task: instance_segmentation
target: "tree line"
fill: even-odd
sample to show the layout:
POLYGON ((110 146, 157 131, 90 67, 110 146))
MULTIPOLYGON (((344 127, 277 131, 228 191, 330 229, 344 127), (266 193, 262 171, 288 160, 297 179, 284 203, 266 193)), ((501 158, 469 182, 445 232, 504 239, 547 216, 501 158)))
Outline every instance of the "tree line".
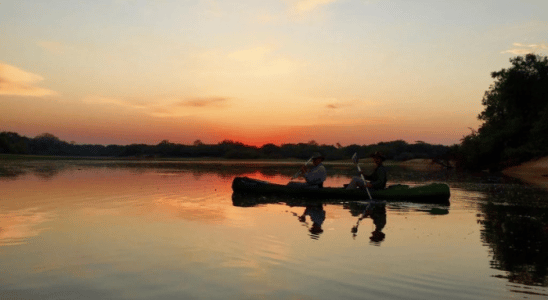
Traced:
POLYGON ((198 140, 189 145, 174 143, 164 140, 156 145, 139 144, 123 145, 80 144, 66 142, 49 133, 43 133, 33 138, 25 137, 13 132, 0 132, 0 153, 86 157, 124 157, 147 158, 201 158, 206 157, 215 158, 238 159, 308 159, 313 152, 320 152, 329 160, 335 160, 350 159, 355 152, 360 157, 366 157, 377 151, 382 152, 389 159, 400 161, 418 158, 438 158, 446 156, 452 148, 444 145, 432 145, 421 141, 411 144, 402 140, 366 145, 358 145, 354 144, 348 146, 319 144, 313 140, 305 143, 274 145, 276 144, 266 144, 260 147, 246 145, 240 142, 229 140, 225 140, 216 144, 205 144, 198 140))

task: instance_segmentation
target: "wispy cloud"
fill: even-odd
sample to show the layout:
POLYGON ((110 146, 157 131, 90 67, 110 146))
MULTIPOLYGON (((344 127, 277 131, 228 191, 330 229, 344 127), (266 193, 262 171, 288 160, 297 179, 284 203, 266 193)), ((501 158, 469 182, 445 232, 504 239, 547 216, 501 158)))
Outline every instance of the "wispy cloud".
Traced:
POLYGON ((335 101, 331 103, 326 104, 326 106, 325 107, 330 110, 335 110, 344 108, 349 107, 355 106, 359 101, 358 100, 354 100, 352 101, 335 101))
POLYGON ((39 41, 38 40, 37 45, 46 50, 53 53, 58 54, 64 54, 68 49, 72 48, 62 43, 53 41, 39 41))
POLYGON ((536 44, 531 44, 513 43, 514 48, 501 52, 504 53, 510 53, 516 55, 522 55, 530 53, 535 53, 542 52, 548 50, 548 45, 544 43, 536 44))
POLYGON ((338 1, 336 0, 289 0, 288 2, 292 9, 298 13, 303 13, 311 11, 315 9, 329 4, 338 1))
POLYGON ((58 94, 55 91, 35 86, 35 84, 45 79, 38 75, 24 71, 16 67, 1 63, 0 64, 0 95, 30 96, 37 97, 52 95, 58 94))
POLYGON ((196 98, 190 99, 177 103, 176 106, 187 107, 198 107, 196 108, 205 107, 221 107, 227 100, 228 102, 228 98, 218 97, 212 97, 208 98, 196 98))
POLYGON ((82 101, 89 104, 107 104, 120 106, 132 109, 141 110, 150 115, 160 117, 164 117, 183 116, 191 114, 195 114, 197 110, 210 109, 217 109, 225 107, 230 98, 224 97, 201 97, 193 98, 171 97, 160 97, 153 99, 146 100, 138 99, 123 99, 91 95, 84 98, 82 101))
POLYGON ((219 1, 213 0, 203 0, 203 2, 206 6, 206 11, 205 11, 207 16, 212 17, 218 18, 224 15, 224 12, 218 2, 219 1))
POLYGON ((112 104, 120 106, 123 106, 136 109, 142 109, 149 108, 156 105, 142 101, 135 101, 125 99, 106 97, 94 95, 90 95, 81 100, 85 103, 92 104, 112 104))

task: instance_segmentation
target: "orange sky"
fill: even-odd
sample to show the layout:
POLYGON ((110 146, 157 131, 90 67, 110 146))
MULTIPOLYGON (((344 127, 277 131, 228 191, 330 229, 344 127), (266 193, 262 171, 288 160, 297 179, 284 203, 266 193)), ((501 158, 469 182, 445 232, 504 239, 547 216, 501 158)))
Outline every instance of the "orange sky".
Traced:
POLYGON ((1 1, 0 17, 3 21, 0 42, 0 131, 12 131, 31 137, 48 131, 64 140, 79 143, 120 144, 140 143, 155 144, 166 139, 171 142, 189 144, 198 139, 210 144, 230 139, 253 145, 307 142, 313 140, 321 144, 368 144, 401 139, 412 143, 419 140, 434 144, 454 144, 480 124, 476 117, 482 111, 481 98, 492 82, 489 73, 509 66, 508 58, 531 52, 546 55, 548 22, 546 1, 510 1, 503 6, 496 1, 428 1, 428 5, 413 1, 271 0, 258 2, 201 0, 189 2, 112 0, 100 2, 1 1))

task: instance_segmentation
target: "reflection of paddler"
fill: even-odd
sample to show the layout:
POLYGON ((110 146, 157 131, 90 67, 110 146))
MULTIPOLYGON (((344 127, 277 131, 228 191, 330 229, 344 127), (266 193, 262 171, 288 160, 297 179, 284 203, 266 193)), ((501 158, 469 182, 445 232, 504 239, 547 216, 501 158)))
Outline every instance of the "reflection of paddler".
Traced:
POLYGON ((308 215, 313 223, 311 229, 310 227, 309 232, 317 237, 321 233, 323 232, 322 225, 326 217, 326 213, 324 209, 322 204, 315 204, 313 205, 307 205, 303 214, 299 217, 299 221, 304 222, 306 221, 306 215, 308 215))
POLYGON ((386 210, 385 203, 380 204, 376 204, 372 202, 367 205, 363 210, 362 214, 358 220, 356 225, 351 230, 354 238, 357 236, 358 228, 360 221, 368 217, 372 218, 375 228, 370 238, 371 241, 378 244, 385 239, 385 235, 382 231, 386 224, 386 210))

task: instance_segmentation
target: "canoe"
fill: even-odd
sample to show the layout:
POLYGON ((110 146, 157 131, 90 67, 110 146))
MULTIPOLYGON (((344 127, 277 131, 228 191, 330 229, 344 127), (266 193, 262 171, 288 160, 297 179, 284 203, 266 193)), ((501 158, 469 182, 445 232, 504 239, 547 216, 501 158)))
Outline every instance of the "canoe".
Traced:
MULTIPOLYGON (((232 188, 235 193, 241 193, 263 195, 274 195, 297 198, 303 198, 323 200, 333 200, 337 199, 344 200, 368 200, 369 197, 364 189, 354 189, 348 190, 341 187, 328 187, 312 189, 290 187, 286 185, 278 184, 246 177, 235 177, 232 184, 232 188)), ((370 190, 372 198, 376 200, 383 200, 397 202, 408 202, 427 203, 449 205, 450 191, 449 186, 444 183, 432 183, 418 186, 400 185, 394 185, 382 190, 370 190)))

